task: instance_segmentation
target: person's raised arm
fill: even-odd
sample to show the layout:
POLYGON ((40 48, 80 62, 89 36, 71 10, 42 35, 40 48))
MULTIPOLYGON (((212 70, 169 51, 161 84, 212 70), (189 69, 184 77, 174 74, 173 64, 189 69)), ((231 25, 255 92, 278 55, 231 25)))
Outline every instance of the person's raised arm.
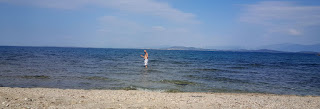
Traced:
POLYGON ((139 55, 143 58, 145 57, 143 55, 139 55))

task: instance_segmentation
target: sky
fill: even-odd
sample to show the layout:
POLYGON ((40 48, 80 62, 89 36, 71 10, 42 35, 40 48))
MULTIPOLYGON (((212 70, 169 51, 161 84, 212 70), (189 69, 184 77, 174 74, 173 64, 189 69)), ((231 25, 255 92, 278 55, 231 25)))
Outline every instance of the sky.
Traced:
POLYGON ((206 48, 217 48, 221 47, 253 49, 261 46, 287 43, 308 45, 320 43, 320 0, 279 0, 275 1, 265 0, 0 0, 0 45, 19 46, 48 46, 71 47, 87 47, 110 48, 155 48, 173 46, 182 46, 206 48))

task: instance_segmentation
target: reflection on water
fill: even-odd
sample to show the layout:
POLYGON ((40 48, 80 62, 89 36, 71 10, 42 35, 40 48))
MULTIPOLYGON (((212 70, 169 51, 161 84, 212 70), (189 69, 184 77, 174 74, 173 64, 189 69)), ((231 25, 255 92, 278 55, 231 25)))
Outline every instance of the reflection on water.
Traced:
POLYGON ((148 68, 144 68, 143 73, 142 71, 141 82, 141 86, 144 87, 148 87, 149 86, 148 75, 148 68))

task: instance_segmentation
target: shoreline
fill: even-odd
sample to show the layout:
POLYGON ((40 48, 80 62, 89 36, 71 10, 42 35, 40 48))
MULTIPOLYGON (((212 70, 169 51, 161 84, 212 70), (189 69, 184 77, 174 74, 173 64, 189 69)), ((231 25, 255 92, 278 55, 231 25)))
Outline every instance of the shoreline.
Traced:
POLYGON ((320 108, 320 96, 310 96, 288 95, 265 94, 261 93, 233 93, 189 92, 181 92, 175 93, 132 90, 95 90, 73 89, 42 88, 20 88, 0 87, 0 107, 3 108, 144 108, 167 108, 171 109, 176 108, 199 108, 203 109, 210 108, 306 108, 313 109, 320 108))

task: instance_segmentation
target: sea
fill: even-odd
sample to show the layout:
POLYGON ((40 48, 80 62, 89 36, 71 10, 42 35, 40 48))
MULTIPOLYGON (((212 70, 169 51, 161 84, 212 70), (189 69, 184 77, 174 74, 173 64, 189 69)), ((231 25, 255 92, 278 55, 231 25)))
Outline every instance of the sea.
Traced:
POLYGON ((303 95, 320 96, 320 57, 314 54, 294 53, 273 53, 251 52, 213 51, 166 50, 147 49, 149 56, 148 68, 144 68, 144 59, 139 55, 144 55, 143 49, 124 49, 102 48, 83 48, 61 47, 28 47, 6 46, 0 46, 0 87, 44 88, 79 89, 89 90, 93 89, 104 90, 137 90, 154 91, 177 92, 191 92, 236 93, 262 93, 286 95, 303 95))

